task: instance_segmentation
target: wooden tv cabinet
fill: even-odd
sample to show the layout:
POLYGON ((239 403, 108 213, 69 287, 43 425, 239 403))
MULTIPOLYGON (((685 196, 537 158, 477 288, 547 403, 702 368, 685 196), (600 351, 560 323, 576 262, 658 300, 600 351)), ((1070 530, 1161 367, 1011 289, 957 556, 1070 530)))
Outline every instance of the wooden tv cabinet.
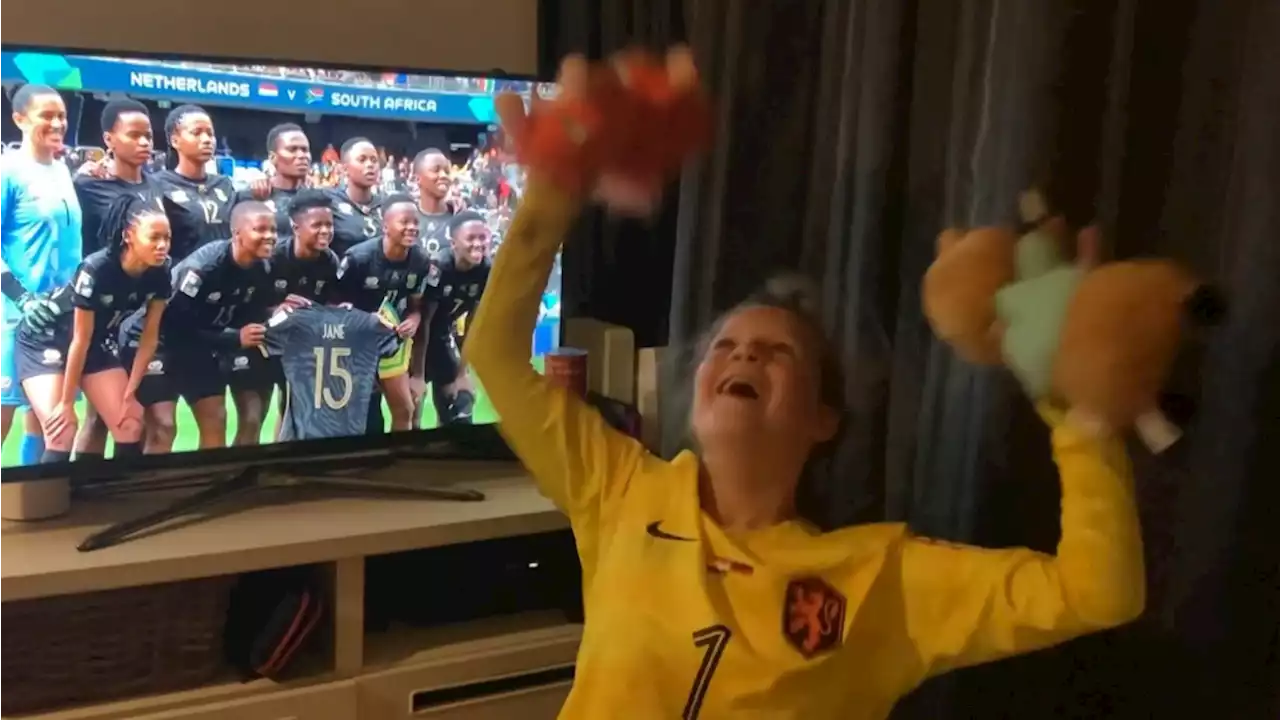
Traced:
POLYGON ((364 629, 364 574, 366 557, 567 528, 567 520, 536 489, 519 464, 498 463, 405 462, 369 476, 386 479, 432 477, 485 492, 486 502, 459 503, 400 497, 296 495, 285 502, 248 501, 240 510, 95 552, 81 553, 74 548, 86 535, 111 523, 153 509, 172 497, 148 493, 77 503, 63 519, 29 523, 5 522, 0 537, 0 601, 8 602, 293 566, 317 566, 328 580, 332 603, 324 654, 300 662, 299 678, 287 681, 227 682, 190 690, 24 716, 44 720, 392 720, 427 717, 439 720, 554 719, 568 691, 568 681, 412 712, 414 693, 572 665, 582 629, 553 614, 531 613, 443 627, 366 635, 364 629))

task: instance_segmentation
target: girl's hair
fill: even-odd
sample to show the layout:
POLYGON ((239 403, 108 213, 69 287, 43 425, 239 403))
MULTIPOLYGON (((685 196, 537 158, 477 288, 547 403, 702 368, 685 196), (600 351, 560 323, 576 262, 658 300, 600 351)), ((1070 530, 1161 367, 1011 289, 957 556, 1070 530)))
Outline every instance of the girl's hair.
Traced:
POLYGON ((696 444, 689 429, 694 378, 698 367, 724 323, 736 313, 749 308, 764 307, 777 308, 792 313, 806 329, 817 356, 819 400, 840 415, 840 426, 831 441, 816 446, 811 453, 797 488, 796 504, 801 516, 819 525, 821 503, 818 494, 815 480, 823 465, 830 461, 841 438, 848 414, 845 393, 844 365, 838 348, 830 339, 823 323, 818 290, 809 278, 795 273, 785 273, 773 277, 748 298, 720 316, 700 337, 687 353, 680 353, 680 371, 684 376, 683 381, 673 385, 682 389, 680 397, 683 403, 673 409, 679 416, 662 412, 670 420, 686 428, 685 436, 677 449, 694 449, 696 444))
POLYGON ((166 117, 164 128, 167 147, 165 158, 165 167, 169 169, 176 168, 178 161, 178 153, 172 142, 172 138, 185 118, 191 115, 198 114, 208 115, 207 111, 200 106, 192 104, 185 104, 172 109, 166 117))
POLYGON ((99 232, 99 244, 114 256, 122 253, 125 246, 125 235, 134 224, 146 216, 166 215, 160 195, 145 192, 141 194, 126 193, 113 200, 105 211, 99 232))

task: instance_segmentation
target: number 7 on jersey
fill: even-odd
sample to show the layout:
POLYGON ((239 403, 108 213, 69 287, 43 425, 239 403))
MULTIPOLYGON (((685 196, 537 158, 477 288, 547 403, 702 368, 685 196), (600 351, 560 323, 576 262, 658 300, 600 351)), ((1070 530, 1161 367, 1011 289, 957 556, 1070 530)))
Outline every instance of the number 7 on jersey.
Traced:
POLYGON ((694 646, 702 650, 703 654, 702 660, 682 714, 682 720, 697 720, 705 697, 719 662, 732 635, 731 629, 723 625, 713 625, 694 632, 692 637, 694 646))

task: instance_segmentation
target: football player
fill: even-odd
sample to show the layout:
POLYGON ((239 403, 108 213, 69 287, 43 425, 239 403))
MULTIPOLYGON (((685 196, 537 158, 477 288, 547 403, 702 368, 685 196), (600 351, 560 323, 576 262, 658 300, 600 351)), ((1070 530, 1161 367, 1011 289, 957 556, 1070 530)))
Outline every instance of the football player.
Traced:
POLYGON ((461 337, 458 331, 459 322, 475 310, 487 286, 491 265, 489 255, 491 235, 484 217, 473 211, 466 211, 453 217, 449 224, 449 245, 433 258, 440 274, 431 278, 426 291, 427 340, 414 367, 422 369, 415 373, 415 398, 421 397, 421 383, 430 383, 432 398, 440 424, 466 424, 471 422, 475 403, 475 394, 460 358, 461 337))
POLYGON ((173 232, 172 257, 179 262, 204 244, 229 237, 230 210, 238 198, 230 177, 207 174, 206 165, 213 157, 217 145, 212 119, 204 109, 195 105, 182 105, 172 110, 166 117, 165 130, 169 145, 168 160, 170 166, 150 178, 160 187, 169 203, 167 207, 173 232))
MULTIPOLYGON (((16 409, 26 404, 16 368, 16 342, 18 325, 21 320, 36 328, 50 325, 57 311, 49 299, 50 293, 68 282, 81 259, 81 211, 68 169, 58 158, 64 151, 67 122, 66 106, 58 91, 43 85, 29 84, 17 89, 12 98, 13 120, 23 136, 20 150, 3 154, 0 162, 0 291, 4 294, 3 333, 0 337, 0 440, 7 437, 16 409)), ((20 456, 24 465, 39 462, 44 452, 41 427, 34 416, 28 413, 20 456)))
MULTIPOLYGON (((261 342, 265 326, 245 320, 263 316, 261 306, 268 294, 268 259, 275 243, 275 214, 261 201, 237 203, 231 215, 232 239, 209 242, 174 266, 172 273, 173 293, 161 324, 157 352, 138 391, 138 399, 146 411, 146 453, 170 452, 174 440, 177 398, 182 397, 191 409, 199 430, 199 448, 223 447, 226 443, 226 378, 222 366, 223 354, 241 347, 257 347, 261 342)), ((135 311, 121 326, 121 350, 132 365, 140 346, 144 325, 142 316, 135 311)), ((237 416, 237 425, 254 424, 254 416, 237 416)))
MULTIPOLYGON (((393 430, 411 430, 412 399, 408 373, 412 340, 420 325, 423 294, 429 278, 438 274, 428 255, 418 242, 419 228, 416 202, 408 194, 389 197, 384 204, 384 235, 361 243, 351 248, 340 264, 338 277, 340 298, 365 312, 378 312, 385 305, 397 318, 397 332, 405 342, 399 368, 382 368, 380 374, 382 392, 386 395, 393 430)), ((379 401, 370 405, 370 418, 366 425, 366 433, 379 433, 385 430, 379 401)))
POLYGON ((376 149, 370 140, 362 137, 348 139, 341 147, 341 160, 345 179, 342 187, 328 191, 334 203, 335 223, 333 249, 340 257, 357 244, 382 235, 382 202, 376 192, 379 176, 380 160, 376 149))
MULTIPOLYGON (((144 169, 151 162, 153 147, 152 123, 147 108, 140 102, 130 99, 115 99, 105 105, 100 117, 100 125, 107 154, 103 161, 92 168, 89 163, 75 176, 74 185, 83 215, 82 246, 85 257, 101 248, 116 243, 118 238, 110 237, 113 233, 103 233, 103 224, 118 199, 126 194, 148 199, 148 184, 144 169)), ((75 443, 76 459, 100 457, 104 454, 109 431, 91 402, 86 407, 85 416, 75 443)))
POLYGON ((141 198, 130 193, 117 198, 102 217, 104 247, 85 258, 70 284, 53 292, 51 299, 57 309, 53 322, 45 327, 23 322, 18 329, 18 370, 27 397, 43 428, 46 448, 41 462, 55 462, 69 460, 77 425, 75 403, 81 388, 115 439, 115 457, 141 454, 142 410, 134 398, 156 347, 160 321, 170 293, 169 261, 170 225, 158 197, 141 198), (134 312, 142 313, 140 343, 129 372, 121 366, 115 336, 121 320, 134 312))

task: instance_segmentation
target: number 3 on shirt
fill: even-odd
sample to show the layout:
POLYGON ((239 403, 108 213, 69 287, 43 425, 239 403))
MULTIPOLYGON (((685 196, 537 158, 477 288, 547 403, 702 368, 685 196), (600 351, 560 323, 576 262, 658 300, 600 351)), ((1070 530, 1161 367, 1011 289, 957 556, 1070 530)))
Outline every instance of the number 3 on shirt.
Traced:
POLYGON ((697 720, 703 701, 719 662, 732 635, 731 629, 723 625, 713 625, 694 632, 692 638, 695 647, 702 650, 703 656, 700 666, 695 678, 682 714, 682 720, 697 720))

